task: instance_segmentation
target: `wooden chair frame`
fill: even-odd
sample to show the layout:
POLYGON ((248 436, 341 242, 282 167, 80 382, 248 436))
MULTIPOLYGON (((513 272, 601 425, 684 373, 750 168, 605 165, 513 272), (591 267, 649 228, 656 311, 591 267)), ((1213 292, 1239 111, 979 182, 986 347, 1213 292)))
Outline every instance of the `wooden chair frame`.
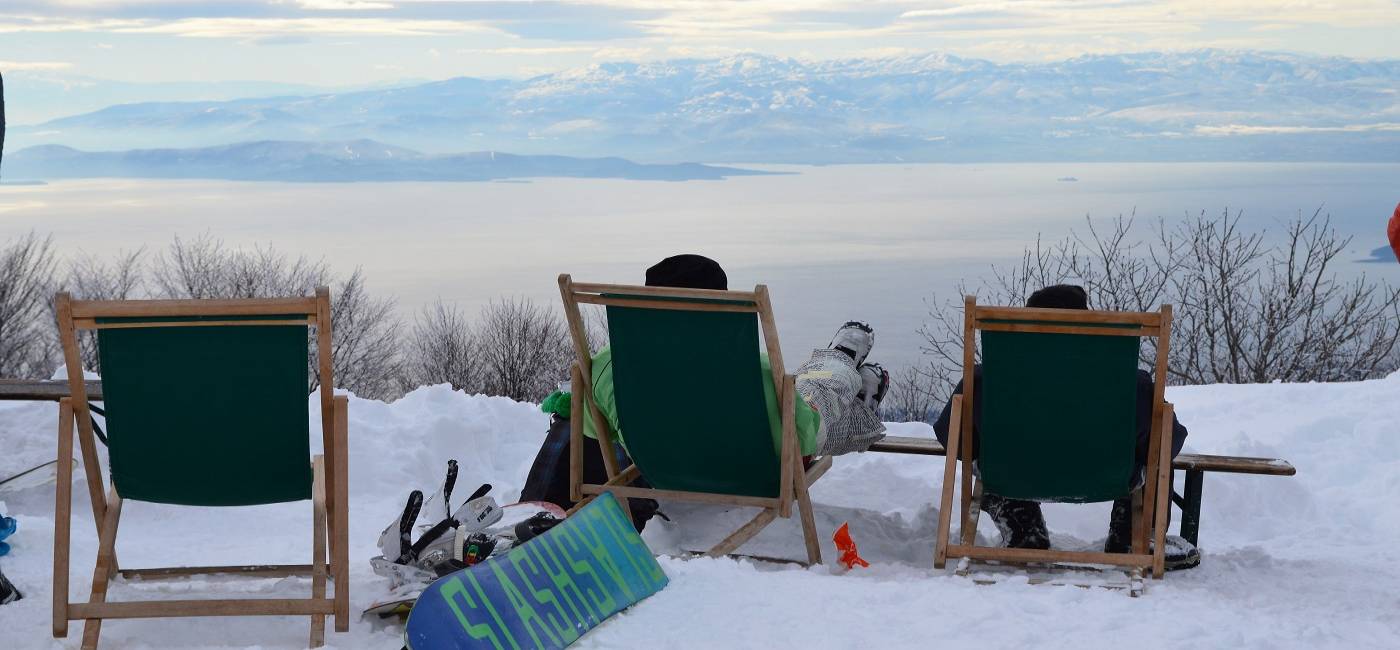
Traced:
POLYGON ((582 505, 600 493, 612 492, 629 514, 627 497, 665 499, 762 508, 755 517, 708 551, 709 557, 731 554, 777 518, 789 518, 794 501, 798 507, 809 564, 821 564, 821 553, 809 491, 810 486, 831 468, 831 457, 815 458, 805 470, 795 428, 795 376, 786 373, 767 286, 759 284, 750 292, 601 284, 575 284, 567 273, 558 279, 577 359, 572 368, 570 471, 571 499, 582 505), (714 493, 640 488, 629 485, 642 475, 635 463, 626 468, 617 468, 615 440, 609 424, 593 400, 591 354, 579 304, 706 312, 757 313, 770 363, 782 427, 779 496, 772 498, 714 493), (608 480, 604 485, 583 482, 583 417, 591 417, 598 435, 608 480), (700 303, 674 299, 728 300, 730 304, 700 303))
POLYGON ((963 394, 953 399, 934 562, 936 568, 943 568, 950 557, 1024 564, 1039 562, 1097 564, 1127 567, 1136 582, 1147 569, 1159 580, 1164 573, 1166 531, 1171 472, 1171 444, 1163 439, 1172 429, 1174 406, 1164 400, 1172 313, 1171 305, 1163 305, 1158 312, 1120 312, 977 306, 975 296, 965 296, 963 394), (1149 448, 1143 488, 1132 492, 1132 552, 1116 553, 977 547, 976 528, 980 513, 981 481, 973 478, 971 441, 975 398, 974 368, 977 330, 988 331, 1055 333, 1116 336, 1157 337, 1157 348, 1149 448), (953 494, 960 466, 961 540, 957 543, 949 543, 953 494), (1147 520, 1152 520, 1153 547, 1149 549, 1147 520), (1126 326, 1112 329, 1103 325, 1126 326), (1003 321, 1040 321, 1035 323, 1003 321))
POLYGON ((328 288, 320 287, 314 297, 273 299, 215 300, 77 301, 65 292, 56 295, 56 311, 60 337, 67 370, 70 396, 61 399, 58 429, 58 459, 72 458, 75 422, 99 544, 89 602, 74 603, 69 600, 70 545, 73 474, 71 463, 60 462, 56 492, 53 603, 53 637, 67 637, 69 620, 85 620, 82 649, 96 649, 103 619, 208 616, 303 615, 311 616, 310 647, 324 644, 325 618, 333 615, 336 632, 346 632, 349 627, 347 397, 333 395, 331 340, 331 306, 328 288), (310 564, 121 569, 118 564, 115 546, 123 501, 114 487, 105 488, 94 438, 77 339, 78 331, 130 327, 291 325, 315 326, 318 349, 324 454, 313 457, 313 556, 310 564), (108 584, 113 577, 155 579, 210 574, 236 574, 278 577, 308 574, 312 580, 312 596, 304 599, 223 599, 110 602, 106 600, 108 584), (105 318, 151 318, 153 322, 98 323, 105 318), (203 317, 209 320, 173 323, 160 320, 169 317, 203 317), (242 316, 291 316, 276 320, 240 320, 242 316), (333 597, 326 597, 327 577, 335 584, 333 597))

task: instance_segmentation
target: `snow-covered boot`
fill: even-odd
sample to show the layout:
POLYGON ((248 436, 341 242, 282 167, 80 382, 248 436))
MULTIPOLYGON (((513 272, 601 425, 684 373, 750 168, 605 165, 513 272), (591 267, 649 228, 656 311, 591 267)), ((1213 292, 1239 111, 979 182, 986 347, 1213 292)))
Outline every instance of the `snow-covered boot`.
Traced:
POLYGON ((4 575, 3 573, 0 573, 0 605, 7 604, 21 599, 23 596, 4 575))
MULTIPOLYGON (((1104 545, 1104 553, 1128 553, 1132 551, 1131 499, 1122 498, 1114 501, 1111 513, 1109 533, 1104 545)), ((1169 571, 1193 568, 1201 562, 1200 550, 1184 538, 1174 535, 1166 535, 1165 569, 1169 571)), ((1153 548, 1155 541, 1149 538, 1149 549, 1153 548)))
POLYGON ((838 329, 829 346, 831 348, 844 352, 852 358, 857 366, 863 363, 873 347, 874 338, 872 328, 867 324, 857 321, 849 321, 838 329))
POLYGON ((889 388, 890 382, 889 373, 876 363, 867 363, 860 366, 859 370, 863 385, 861 391, 856 398, 866 404, 870 409, 878 411, 880 405, 889 388))
POLYGON ((1010 548, 1046 550, 1050 548, 1049 535, 1039 503, 1033 501, 1005 498, 992 494, 983 494, 981 509, 990 515, 1001 533, 1004 547, 1010 548))

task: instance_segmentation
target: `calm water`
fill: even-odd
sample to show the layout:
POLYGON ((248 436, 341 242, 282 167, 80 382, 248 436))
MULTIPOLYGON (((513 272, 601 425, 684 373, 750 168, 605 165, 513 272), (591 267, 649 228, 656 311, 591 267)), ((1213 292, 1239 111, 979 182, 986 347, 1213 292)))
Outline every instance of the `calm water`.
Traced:
MULTIPOLYGON (((163 249, 173 237, 211 233, 231 244, 271 244, 280 250, 322 257, 337 271, 362 266, 375 292, 394 295, 406 313, 440 297, 474 311, 491 298, 511 293, 558 304, 556 276, 567 271, 582 281, 641 282, 645 267, 670 253, 699 252, 722 262, 735 288, 766 282, 772 290, 786 354, 791 358, 826 343, 833 328, 851 317, 869 321, 878 329, 874 358, 899 367, 918 355, 917 327, 927 316, 926 298, 949 295, 957 279, 984 276, 992 264, 1011 261, 1040 234, 1055 239, 1083 226, 1085 216, 1107 218, 1136 210, 1140 219, 1242 208, 1251 224, 1276 229, 1277 220, 1323 205, 1345 233, 1358 235, 1350 257, 1357 260, 1384 243, 1384 224, 1400 197, 1400 165, 1330 164, 1068 164, 911 165, 772 167, 793 174, 681 183, 558 179, 504 183, 282 184, 209 181, 73 181, 40 186, 0 186, 0 239, 32 230, 52 234, 60 253, 163 249)), ((1400 264, 1354 266, 1400 282, 1400 264)))

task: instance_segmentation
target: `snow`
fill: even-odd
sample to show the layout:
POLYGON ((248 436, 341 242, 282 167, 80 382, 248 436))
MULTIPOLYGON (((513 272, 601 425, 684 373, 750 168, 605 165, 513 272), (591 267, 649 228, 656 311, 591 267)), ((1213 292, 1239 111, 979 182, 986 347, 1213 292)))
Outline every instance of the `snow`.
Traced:
MULTIPOLYGON (((872 568, 847 571, 727 559, 660 559, 672 582, 666 589, 581 639, 580 648, 900 648, 938 645, 1000 647, 1400 647, 1400 464, 1400 372, 1383 380, 1344 384, 1173 387, 1167 393, 1190 432, 1188 452, 1285 458, 1299 469, 1296 477, 1206 474, 1201 567, 1148 582, 1147 594, 1135 600, 1118 591, 1029 585, 1020 577, 985 586, 931 568, 931 559, 942 458, 872 454, 841 457, 813 490, 827 561, 836 556, 828 536, 844 520, 872 568)), ((459 460, 463 486, 489 481, 503 502, 515 497, 548 423, 535 405, 455 392, 440 385, 420 389, 391 404, 352 398, 350 408, 351 604, 357 614, 383 584, 368 568, 378 533, 397 513, 410 488, 432 489, 449 457, 459 460)), ((305 503, 247 508, 194 509, 127 503, 117 553, 125 567, 306 561, 310 553, 310 507, 305 503)), ((77 648, 82 624, 75 622, 66 641, 50 638, 53 490, 47 486, 8 494, 0 509, 20 520, 12 551, 0 565, 27 598, 0 608, 0 648, 77 648)), ((309 629, 304 617, 118 620, 103 625, 103 644, 110 648, 302 648, 309 629)), ((53 458, 56 408, 52 403, 0 403, 0 477, 53 458)), ((672 524, 654 519, 644 537, 659 554, 707 547, 752 513, 665 502, 672 524)), ((260 596, 309 594, 309 581, 210 578, 113 585, 111 599, 200 597, 209 588, 260 596)), ((1107 504, 1047 506, 1046 511, 1057 547, 1101 544, 1107 524, 1107 504)), ((97 541, 82 485, 75 490, 72 597, 85 598, 97 541)), ((350 633, 328 633, 330 648, 398 648, 401 628, 353 618, 350 633)), ((795 519, 778 521, 740 551, 756 555, 802 557, 801 535, 795 519)), ((923 424, 894 424, 891 435, 932 435, 923 424)), ((996 542, 995 527, 983 519, 984 543, 996 542)))

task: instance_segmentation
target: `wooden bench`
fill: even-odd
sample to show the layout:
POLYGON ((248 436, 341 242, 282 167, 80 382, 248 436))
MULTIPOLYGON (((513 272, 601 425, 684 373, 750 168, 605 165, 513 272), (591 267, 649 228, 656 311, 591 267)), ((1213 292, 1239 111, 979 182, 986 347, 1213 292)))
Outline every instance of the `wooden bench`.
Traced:
MULTIPOLYGON (((1287 461, 1276 459, 1182 453, 1173 460, 1173 469, 1185 471, 1184 494, 1178 495, 1173 491, 1172 500, 1182 509, 1181 536, 1193 544, 1198 544, 1200 514, 1204 472, 1216 472, 1280 476, 1291 476, 1296 474, 1296 469, 1287 461)), ((946 455, 944 447, 937 439, 899 436, 888 436, 870 447, 868 451, 875 452, 938 456, 946 455)))
MULTIPOLYGON (((62 398, 70 395, 69 386, 67 380, 26 380, 0 379, 0 400, 17 401, 58 401, 62 398)), ((90 401, 102 401, 102 386, 100 381, 90 381, 85 382, 87 394, 90 401)))

